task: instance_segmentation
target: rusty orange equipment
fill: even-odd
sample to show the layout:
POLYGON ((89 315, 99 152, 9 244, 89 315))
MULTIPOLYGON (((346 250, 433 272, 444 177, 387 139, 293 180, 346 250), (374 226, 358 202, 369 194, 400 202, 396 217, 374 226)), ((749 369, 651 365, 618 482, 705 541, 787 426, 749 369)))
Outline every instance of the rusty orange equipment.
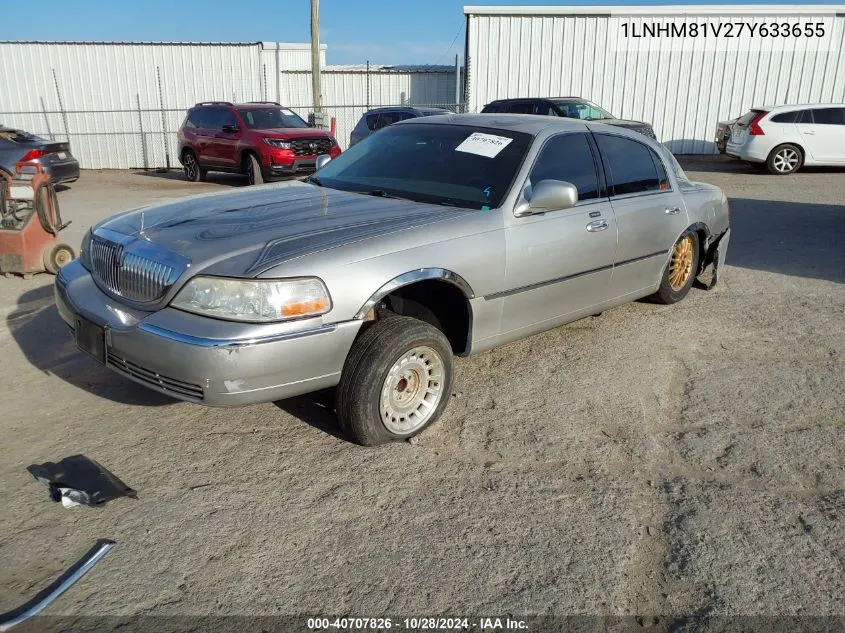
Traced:
POLYGON ((75 255, 70 246, 57 242, 58 235, 70 222, 62 223, 55 190, 49 177, 38 163, 24 162, 15 166, 16 173, 13 177, 0 170, 0 273, 25 275, 44 271, 55 274, 59 268, 72 260, 75 255))

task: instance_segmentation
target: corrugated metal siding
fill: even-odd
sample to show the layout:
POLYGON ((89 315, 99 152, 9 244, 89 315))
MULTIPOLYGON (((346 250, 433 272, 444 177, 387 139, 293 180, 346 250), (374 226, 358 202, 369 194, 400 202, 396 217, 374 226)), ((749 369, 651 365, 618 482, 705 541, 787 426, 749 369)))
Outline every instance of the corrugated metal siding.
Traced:
MULTIPOLYGON (((578 7, 577 13, 566 15, 567 8, 544 8, 545 15, 519 15, 516 7, 507 15, 470 15, 468 27, 468 111, 479 111, 486 104, 497 98, 575 95, 590 99, 621 118, 651 121, 658 137, 676 153, 714 153, 713 134, 717 121, 736 117, 753 106, 788 103, 845 102, 845 17, 837 15, 830 52, 815 50, 812 40, 800 40, 793 50, 773 52, 774 38, 769 39, 763 51, 716 52, 716 39, 702 38, 701 51, 635 52, 614 50, 609 29, 610 15, 591 15, 586 7, 578 7)), ((702 21, 701 16, 686 16, 681 12, 668 18, 674 21, 702 21)), ((673 7, 660 7, 654 13, 671 14, 673 7)), ((595 14, 608 10, 595 6, 595 14)), ((724 8, 726 12, 737 10, 736 6, 724 8)))
MULTIPOLYGON (((322 103, 326 116, 336 118, 336 136, 341 148, 346 149, 352 130, 367 108, 394 105, 455 105, 455 72, 420 72, 416 73, 374 72, 369 74, 369 98, 368 93, 368 75, 364 72, 336 72, 328 70, 321 73, 322 103)), ((281 78, 281 102, 290 107, 305 118, 311 110, 311 72, 292 72, 283 74, 281 78)))
POLYGON ((37 134, 71 141, 72 150, 84 168, 126 168, 178 166, 176 134, 187 108, 200 101, 214 100, 241 101, 274 99, 278 84, 275 69, 265 76, 261 61, 268 55, 279 58, 279 73, 288 70, 287 64, 310 67, 310 49, 299 45, 262 52, 262 44, 175 44, 0 42, 0 123, 25 129, 37 134))

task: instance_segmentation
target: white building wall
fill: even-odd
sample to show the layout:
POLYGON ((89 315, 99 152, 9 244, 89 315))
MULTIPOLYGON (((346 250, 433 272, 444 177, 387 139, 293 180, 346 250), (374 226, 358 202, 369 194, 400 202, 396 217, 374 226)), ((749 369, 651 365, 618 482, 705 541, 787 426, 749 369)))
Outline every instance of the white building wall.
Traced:
POLYGON ((779 7, 726 5, 722 6, 623 7, 466 7, 468 67, 467 102, 469 112, 476 112, 495 98, 579 95, 598 103, 617 117, 651 122, 659 139, 677 153, 714 153, 713 136, 716 122, 738 116, 753 106, 790 103, 845 102, 845 9, 832 6, 779 7), (633 23, 645 16, 659 16, 667 22, 715 20, 716 16, 780 15, 784 21, 811 21, 814 15, 836 15, 828 50, 820 50, 820 40, 802 39, 780 41, 772 37, 763 42, 763 50, 733 51, 716 50, 725 45, 714 38, 699 38, 694 51, 677 49, 670 52, 621 50, 611 17, 624 12, 633 23))
POLYGON ((70 140, 73 152, 84 168, 126 168, 176 166, 176 133, 188 108, 198 102, 212 100, 239 101, 275 99, 283 71, 310 68, 310 45, 303 44, 99 43, 0 42, 0 124, 22 128, 37 134, 70 140))

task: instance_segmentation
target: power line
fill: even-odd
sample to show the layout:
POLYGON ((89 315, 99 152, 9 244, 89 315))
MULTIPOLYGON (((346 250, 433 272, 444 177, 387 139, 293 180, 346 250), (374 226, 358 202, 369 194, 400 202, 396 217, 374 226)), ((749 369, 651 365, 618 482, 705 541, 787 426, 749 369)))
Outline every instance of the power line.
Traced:
POLYGON ((462 22, 451 43, 445 52, 441 56, 434 65, 438 65, 443 58, 447 55, 454 45, 458 38, 458 37, 463 30, 466 22, 462 22))

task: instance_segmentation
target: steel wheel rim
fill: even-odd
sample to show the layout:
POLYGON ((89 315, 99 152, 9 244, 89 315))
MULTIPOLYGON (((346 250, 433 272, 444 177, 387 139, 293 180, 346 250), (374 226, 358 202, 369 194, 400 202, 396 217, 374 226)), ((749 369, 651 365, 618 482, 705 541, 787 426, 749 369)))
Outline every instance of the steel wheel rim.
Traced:
POLYGON ((62 248, 57 251, 55 255, 55 261, 58 267, 60 268, 69 263, 73 258, 71 253, 69 250, 62 248))
POLYGON ((184 165, 186 175, 189 180, 194 180, 196 176, 197 170, 197 166, 192 154, 188 154, 185 159, 185 167, 184 165))
POLYGON ((676 243, 671 256, 669 271, 669 282, 672 289, 677 291, 683 288, 688 282, 692 272, 694 253, 694 244, 692 235, 686 235, 676 243))
POLYGON ((407 351, 392 365, 382 386, 379 407, 379 412, 381 420, 387 430, 396 435, 407 435, 421 428, 430 419, 442 398, 443 394, 444 362, 438 352, 427 346, 418 346, 407 351))
POLYGON ((773 161, 776 170, 780 172, 788 172, 794 170, 797 166, 799 159, 797 152, 792 149, 786 148, 779 151, 775 156, 773 161))

